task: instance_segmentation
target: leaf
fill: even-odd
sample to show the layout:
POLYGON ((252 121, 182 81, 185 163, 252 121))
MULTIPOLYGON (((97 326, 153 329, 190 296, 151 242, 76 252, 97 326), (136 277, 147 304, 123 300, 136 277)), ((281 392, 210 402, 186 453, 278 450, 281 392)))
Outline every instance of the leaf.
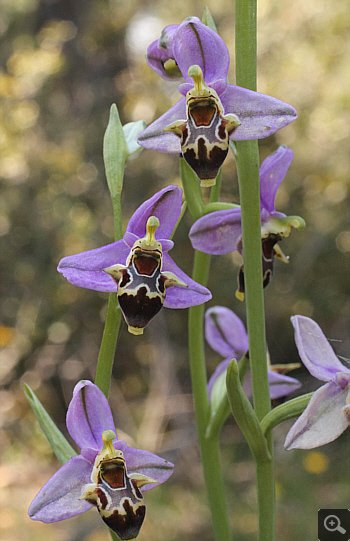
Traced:
POLYGON ((228 366, 226 376, 226 381, 228 398, 232 413, 237 423, 245 437, 247 442, 256 461, 267 461, 271 459, 266 440, 259 421, 255 412, 241 385, 237 361, 233 359, 228 366))
POLYGON ((115 104, 111 105, 109 121, 105 134, 103 144, 103 153, 107 182, 112 198, 120 195, 122 190, 125 164, 129 154, 128 148, 123 129, 119 116, 117 108, 115 104))
POLYGON ((213 30, 217 33, 217 29, 214 20, 208 7, 206 6, 204 9, 202 17, 202 23, 204 24, 213 30))
POLYGON ((66 463, 71 458, 77 454, 53 421, 35 394, 28 385, 24 384, 24 392, 37 419, 41 428, 43 431, 53 451, 62 465, 66 463))

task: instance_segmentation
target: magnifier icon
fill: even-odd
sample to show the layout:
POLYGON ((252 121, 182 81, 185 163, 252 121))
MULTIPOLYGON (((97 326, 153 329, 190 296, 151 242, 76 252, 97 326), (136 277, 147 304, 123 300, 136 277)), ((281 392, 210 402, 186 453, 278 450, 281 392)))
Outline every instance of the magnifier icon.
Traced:
POLYGON ((337 531, 341 533, 341 534, 345 534, 346 530, 340 526, 340 519, 335 515, 329 515, 325 518, 324 522, 324 526, 328 531, 333 532, 337 531))

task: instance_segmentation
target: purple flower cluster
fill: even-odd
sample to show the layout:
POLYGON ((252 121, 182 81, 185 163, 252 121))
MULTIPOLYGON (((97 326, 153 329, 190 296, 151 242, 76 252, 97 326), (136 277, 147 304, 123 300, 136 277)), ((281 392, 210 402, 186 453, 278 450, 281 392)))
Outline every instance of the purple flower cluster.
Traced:
MULTIPOLYGON (((166 26, 159 38, 148 46, 147 63, 164 80, 185 79, 178 87, 181 97, 178 102, 140 134, 137 142, 144 148, 168 153, 181 154, 200 179, 202 186, 212 186, 227 155, 230 141, 252 140, 267 137, 296 119, 297 113, 293 107, 272 97, 229 84, 227 80, 230 59, 228 49, 219 35, 195 17, 189 17, 179 25, 166 26)), ((32 519, 50 523, 70 518, 96 507, 105 523, 123 540, 134 539, 138 535, 145 516, 144 492, 166 481, 173 472, 173 464, 149 452, 132 448, 117 438, 112 415, 107 399, 98 387, 89 381, 81 381, 76 386, 67 413, 67 430, 80 449, 80 454, 71 458, 43 487, 30 505, 29 514, 32 519)), ((204 303, 211 299, 210 291, 186 275, 168 254, 173 246, 172 235, 181 214, 182 190, 176 186, 168 186, 143 203, 132 215, 122 239, 107 246, 62 258, 57 269, 74 285, 102 292, 115 292, 130 332, 139 335, 161 308, 186 308, 204 303)), ((303 316, 294 316, 295 340, 302 360, 312 375, 327 383, 313 394, 307 408, 288 433, 285 444, 286 449, 299 448, 309 449, 332 441, 346 429, 350 422, 350 371, 338 360, 324 335, 315 322, 303 316)), ((291 227, 302 228, 305 222, 297 216, 289 217, 275 209, 276 193, 293 160, 293 151, 282 145, 262 163, 260 170, 260 212, 264 286, 268 284, 273 272, 274 256, 289 262, 277 243, 290 234, 291 227)), ((242 358, 249 351, 248 336, 241 320, 228 308, 216 306, 206 311, 205 318, 205 337, 210 346, 224 358, 208 382, 208 394, 211 401, 214 386, 224 375, 230 360, 242 358)), ((190 240, 195 250, 216 255, 225 254, 237 250, 244 256, 242 241, 241 208, 221 210, 203 216, 191 227, 190 240)), ((268 365, 268 379, 271 399, 283 397, 298 389, 301 382, 282 373, 293 365, 277 366, 268 365)), ((238 298, 244 299, 244 272, 242 266, 239 276, 238 298)), ((248 397, 252 394, 249 372, 243 386, 248 397)))

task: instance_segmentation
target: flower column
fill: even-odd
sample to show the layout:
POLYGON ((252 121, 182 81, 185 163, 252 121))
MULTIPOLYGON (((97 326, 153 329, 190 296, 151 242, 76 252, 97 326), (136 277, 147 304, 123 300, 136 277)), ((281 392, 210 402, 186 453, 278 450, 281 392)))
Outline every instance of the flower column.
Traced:
MULTIPOLYGON (((242 218, 242 230, 244 257, 245 287, 251 373, 254 407, 260 421, 270 410, 270 403, 267 368, 262 271, 259 177, 259 164, 258 145, 257 141, 237 142, 237 153, 236 157, 238 173, 242 218)), ((236 84, 243 87, 256 91, 257 16, 257 0, 236 0, 235 7, 236 59, 236 84)), ((275 537, 275 505, 273 459, 256 462, 259 516, 259 541, 273 541, 275 537)), ((269 442, 270 453, 272 453, 272 443, 271 438, 269 442)))

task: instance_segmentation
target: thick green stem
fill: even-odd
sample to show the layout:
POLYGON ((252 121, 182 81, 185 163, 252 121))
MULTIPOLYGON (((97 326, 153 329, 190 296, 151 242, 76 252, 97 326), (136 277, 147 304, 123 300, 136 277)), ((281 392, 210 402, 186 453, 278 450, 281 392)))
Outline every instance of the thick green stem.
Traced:
MULTIPOLYGON (((254 406, 257 417, 260 421, 271 411, 267 370, 265 327, 262 272, 261 231, 260 205, 258 141, 237 142, 237 153, 236 157, 238 174, 242 215, 242 229, 245 287, 250 363, 254 406)), ((252 90, 257 90, 257 0, 235 0, 236 72, 236 84, 252 90)), ((275 502, 273 460, 262 461, 257 460, 256 465, 259 517, 259 541, 273 541, 275 537, 275 502)), ((268 439, 269 449, 272 456, 272 440, 271 435, 268 439)))
POLYGON ((118 301, 117 293, 110 293, 108 302, 107 313, 103 335, 97 364, 95 379, 95 383, 105 395, 108 398, 111 377, 115 353, 119 328, 121 320, 121 312, 118 301))
MULTIPOLYGON (((95 384, 100 388, 107 398, 109 391, 112 372, 118 335, 122 316, 117 297, 117 293, 110 293, 108 303, 106 319, 104 329, 97 365, 95 379, 95 384)), ((122 239, 122 225, 121 202, 121 195, 119 194, 112 197, 114 216, 114 222, 115 240, 122 239)))
POLYGON ((245 293, 249 342, 249 353, 254 405, 257 416, 260 421, 270 410, 270 401, 267 368, 264 309, 262 273, 261 227, 260 210, 259 169, 259 161, 257 141, 248 141, 244 142, 237 142, 237 165, 240 193, 242 220, 244 271, 245 293))
MULTIPOLYGON (((207 392, 207 377, 205 365, 203 327, 204 305, 189 308, 189 348, 192 388, 197 429, 208 499, 212 517, 216 541, 230 541, 230 529, 224 492, 219 445, 218 437, 207 439, 205 435, 209 419, 210 411, 207 392)), ((207 282, 211 255, 196 251, 195 256, 193 274, 193 279, 203 285, 207 282)))

